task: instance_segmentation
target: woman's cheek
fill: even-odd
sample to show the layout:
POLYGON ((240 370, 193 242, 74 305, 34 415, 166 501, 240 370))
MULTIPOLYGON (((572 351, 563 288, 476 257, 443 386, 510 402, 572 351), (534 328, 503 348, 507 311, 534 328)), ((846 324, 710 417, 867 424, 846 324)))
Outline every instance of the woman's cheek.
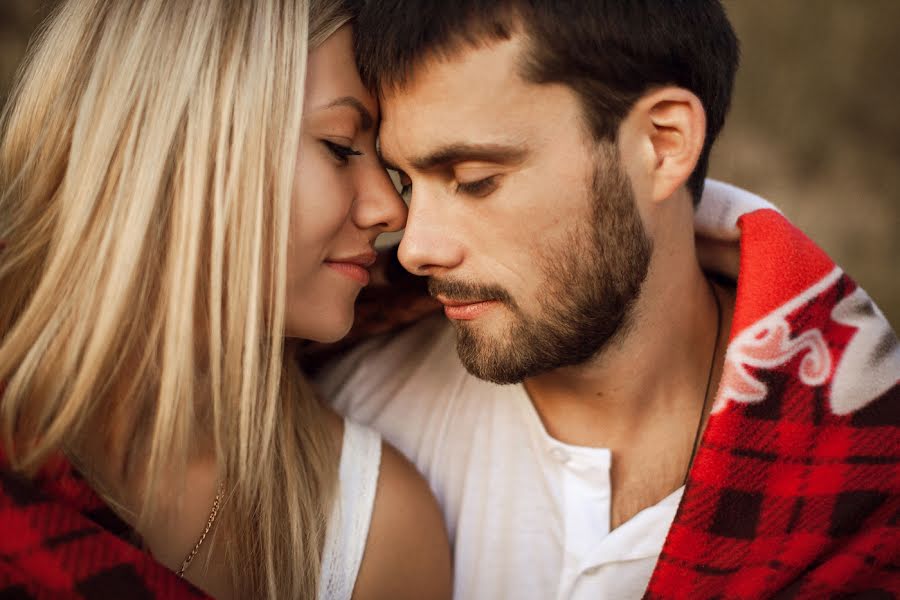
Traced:
POLYGON ((316 169, 308 171, 309 175, 308 181, 302 184, 303 191, 299 201, 300 219, 306 222, 319 233, 317 237, 337 233, 349 219, 354 195, 352 176, 349 167, 340 167, 326 161, 322 162, 316 169))

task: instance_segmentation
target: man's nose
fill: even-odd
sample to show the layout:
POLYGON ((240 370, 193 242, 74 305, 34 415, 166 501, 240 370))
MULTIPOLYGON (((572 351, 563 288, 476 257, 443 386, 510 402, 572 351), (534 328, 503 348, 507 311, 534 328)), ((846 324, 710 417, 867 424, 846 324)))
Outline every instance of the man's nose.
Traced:
POLYGON ((376 235, 385 232, 397 231, 403 228, 406 220, 407 210, 405 204, 397 192, 386 171, 378 165, 366 168, 357 181, 357 199, 353 207, 352 219, 356 226, 364 230, 373 230, 376 235))
POLYGON ((398 250, 398 257, 402 265, 411 273, 422 276, 431 276, 458 266, 463 260, 463 249, 458 240, 459 231, 455 229, 449 216, 442 213, 437 202, 429 202, 420 196, 417 199, 415 193, 410 202, 409 212, 405 231, 398 250))

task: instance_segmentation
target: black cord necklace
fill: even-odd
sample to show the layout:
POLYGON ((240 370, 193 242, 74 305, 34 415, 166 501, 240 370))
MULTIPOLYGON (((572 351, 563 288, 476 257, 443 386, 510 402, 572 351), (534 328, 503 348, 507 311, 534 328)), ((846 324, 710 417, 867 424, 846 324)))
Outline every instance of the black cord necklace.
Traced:
POLYGON ((715 301, 717 316, 717 327, 712 355, 709 368, 705 392, 698 422, 693 443, 692 450, 682 485, 686 485, 689 473, 691 469, 698 447, 701 435, 703 420, 709 399, 710 390, 718 352, 719 338, 721 333, 722 317, 722 310, 720 301, 713 284, 707 279, 709 287, 715 301))

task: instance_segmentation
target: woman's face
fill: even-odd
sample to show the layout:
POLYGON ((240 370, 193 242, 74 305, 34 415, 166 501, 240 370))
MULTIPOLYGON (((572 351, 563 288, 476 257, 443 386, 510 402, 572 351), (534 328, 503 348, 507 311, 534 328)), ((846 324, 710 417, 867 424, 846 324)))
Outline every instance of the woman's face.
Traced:
POLYGON ((401 229, 405 221, 406 209, 378 158, 375 143, 379 116, 377 103, 362 83, 354 60, 351 26, 344 26, 309 54, 300 152, 297 164, 289 246, 285 335, 324 342, 334 341, 344 336, 352 325, 354 300, 369 278, 367 267, 375 260, 374 242, 379 233, 401 229))

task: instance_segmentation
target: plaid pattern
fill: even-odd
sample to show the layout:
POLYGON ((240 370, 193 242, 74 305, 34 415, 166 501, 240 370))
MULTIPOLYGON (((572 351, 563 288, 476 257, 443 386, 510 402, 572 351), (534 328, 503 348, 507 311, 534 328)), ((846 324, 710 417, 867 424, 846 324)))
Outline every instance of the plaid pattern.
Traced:
MULTIPOLYGON (((80 599, 84 600, 117 599, 138 600, 160 598, 184 600, 207 598, 204 594, 174 574, 140 549, 133 531, 116 516, 65 461, 57 460, 45 468, 36 480, 27 480, 5 468, 0 468, 0 600, 80 599)), ((0 453, 0 466, 7 463, 0 453)))
POLYGON ((769 209, 741 216, 741 262, 735 318, 722 383, 681 504, 646 593, 645 599, 867 598, 874 600, 900 597, 900 378, 898 339, 887 322, 864 292, 782 216, 769 209))

